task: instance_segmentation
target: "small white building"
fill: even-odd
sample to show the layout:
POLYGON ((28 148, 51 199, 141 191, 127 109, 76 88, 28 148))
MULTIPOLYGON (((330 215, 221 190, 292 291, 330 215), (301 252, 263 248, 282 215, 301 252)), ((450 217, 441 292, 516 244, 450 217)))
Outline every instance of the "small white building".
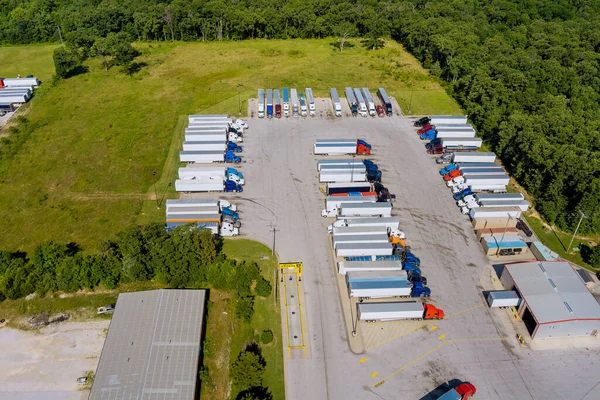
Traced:
POLYGON ((597 336, 600 331, 600 305, 588 290, 579 274, 573 270, 568 262, 558 261, 535 261, 510 264, 505 265, 501 277, 501 281, 506 290, 514 290, 518 292, 523 300, 518 309, 518 313, 525 324, 529 333, 533 339, 564 338, 568 337, 597 336))

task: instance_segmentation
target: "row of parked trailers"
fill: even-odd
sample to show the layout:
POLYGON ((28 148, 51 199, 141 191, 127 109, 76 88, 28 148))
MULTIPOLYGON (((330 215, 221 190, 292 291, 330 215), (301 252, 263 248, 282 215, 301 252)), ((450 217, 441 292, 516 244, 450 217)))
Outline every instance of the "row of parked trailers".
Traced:
POLYGON ((356 159, 318 159, 317 166, 321 182, 326 182, 325 208, 321 212, 322 217, 337 218, 328 228, 331 238, 332 247, 338 259, 338 272, 344 275, 349 298, 358 300, 357 319, 369 322, 374 321, 387 321, 409 319, 442 319, 445 313, 432 305, 418 302, 392 300, 402 297, 428 297, 431 292, 427 285, 427 279, 421 275, 419 259, 411 253, 406 244, 406 235, 400 229, 400 220, 392 215, 392 202, 393 198, 381 183, 381 173, 373 161, 356 159), (365 175, 373 174, 379 173, 379 182, 368 182, 365 175), (354 180, 354 174, 359 175, 363 181, 358 182, 354 180), (335 174, 335 179, 323 178, 328 175, 335 174))
POLYGON ((28 77, 26 78, 0 78, 0 112, 14 111, 17 105, 25 103, 29 101, 33 95, 34 90, 39 86, 40 82, 36 77, 28 77))
POLYGON ((316 107, 312 88, 305 88, 305 92, 298 93, 297 88, 282 88, 281 93, 279 89, 258 89, 257 102, 257 113, 259 118, 269 117, 270 118, 274 117, 279 118, 283 116, 287 117, 291 116, 296 117, 309 115, 316 116, 316 107))
POLYGON ((188 193, 195 192, 241 192, 245 183, 243 175, 234 168, 230 167, 220 166, 214 163, 238 163, 242 160, 238 154, 244 149, 239 145, 243 140, 243 135, 248 126, 244 120, 234 119, 225 114, 197 114, 188 116, 188 126, 185 130, 185 138, 180 156, 180 161, 189 165, 185 168, 179 168, 179 176, 175 183, 175 191, 188 193))
POLYGON ((239 230, 241 224, 237 210, 237 206, 224 199, 178 199, 172 200, 170 199, 166 201, 166 230, 170 231, 178 227, 190 224, 202 229, 210 230, 211 233, 225 237, 230 237, 239 235, 239 230))
POLYGON ((530 205, 520 193, 512 194, 506 193, 510 178, 502 166, 496 162, 496 154, 489 152, 475 152, 478 147, 469 145, 474 139, 475 132, 466 117, 446 116, 432 116, 422 118, 414 124, 421 127, 417 132, 422 140, 431 140, 427 145, 429 154, 443 154, 435 160, 439 164, 448 164, 439 170, 448 187, 452 189, 454 199, 463 214, 468 214, 472 221, 473 228, 478 231, 478 238, 487 255, 511 255, 520 253, 528 246, 518 235, 517 224, 522 212, 527 211, 530 205))
MULTIPOLYGON (((259 118, 285 117, 314 116, 316 115, 316 105, 312 88, 305 88, 305 93, 298 93, 296 88, 284 88, 280 91, 279 89, 258 89, 257 96, 257 114, 259 118)), ((373 96, 368 88, 356 88, 346 87, 345 92, 346 100, 353 115, 372 116, 378 116, 382 117, 386 115, 391 116, 393 112, 391 101, 384 88, 377 89, 377 99, 373 96)), ((336 88, 330 88, 330 96, 333 112, 338 117, 342 117, 342 104, 336 88)))

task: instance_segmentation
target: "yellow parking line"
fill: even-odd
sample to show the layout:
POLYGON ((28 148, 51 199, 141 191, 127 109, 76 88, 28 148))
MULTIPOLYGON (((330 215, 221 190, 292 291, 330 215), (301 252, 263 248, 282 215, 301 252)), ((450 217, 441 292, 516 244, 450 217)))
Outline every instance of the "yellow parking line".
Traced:
POLYGON ((479 304, 477 305, 455 313, 445 316, 448 318, 453 317, 466 312, 482 307, 486 305, 485 301, 484 303, 479 304))

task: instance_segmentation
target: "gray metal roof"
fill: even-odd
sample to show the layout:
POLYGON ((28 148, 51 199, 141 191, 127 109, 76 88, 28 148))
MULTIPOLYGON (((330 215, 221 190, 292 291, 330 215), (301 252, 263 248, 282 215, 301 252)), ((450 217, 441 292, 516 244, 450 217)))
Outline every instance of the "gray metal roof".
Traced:
POLYGON ((504 266, 508 271, 521 295, 525 300, 538 323, 561 322, 580 319, 600 319, 600 305, 585 286, 581 278, 571 267, 569 263, 560 261, 551 261, 547 262, 526 262, 504 266))
POLYGON ((205 303, 205 290, 160 290, 125 293, 119 295, 106 340, 102 352, 89 398, 90 400, 145 399, 160 400, 195 399, 197 394, 199 357, 201 349, 201 336, 203 324, 205 303))

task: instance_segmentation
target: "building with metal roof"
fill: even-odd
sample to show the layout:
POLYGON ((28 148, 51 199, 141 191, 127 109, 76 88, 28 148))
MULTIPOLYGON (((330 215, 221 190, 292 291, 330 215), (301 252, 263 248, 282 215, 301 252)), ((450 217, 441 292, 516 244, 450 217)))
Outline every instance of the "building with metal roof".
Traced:
POLYGON ((159 290, 125 293, 121 293, 118 298, 99 362, 89 400, 145 399, 162 400, 199 399, 200 386, 198 378, 205 309, 205 290, 173 290, 163 289, 159 290))
POLYGON ((558 261, 533 261, 505 265, 501 277, 501 281, 507 290, 516 290, 523 300, 519 307, 518 312, 533 339, 556 338, 586 336, 596 336, 600 331, 600 305, 585 286, 580 276, 573 270, 568 262, 558 261))

